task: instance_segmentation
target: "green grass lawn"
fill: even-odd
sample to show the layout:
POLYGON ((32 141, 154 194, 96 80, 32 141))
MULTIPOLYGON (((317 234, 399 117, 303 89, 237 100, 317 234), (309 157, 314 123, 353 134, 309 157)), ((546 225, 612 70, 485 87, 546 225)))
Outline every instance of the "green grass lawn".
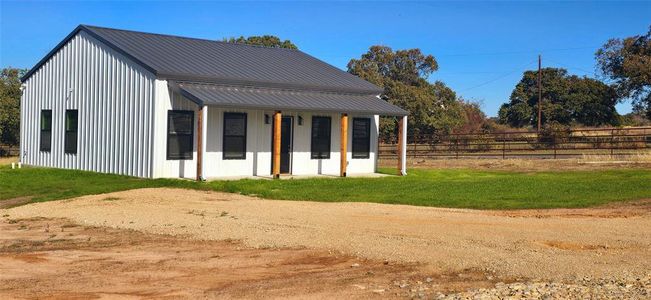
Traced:
POLYGON ((33 197, 31 202, 35 202, 70 198, 84 195, 105 193, 131 189, 151 187, 165 187, 198 188, 208 189, 209 187, 196 182, 184 180, 162 179, 150 180, 118 175, 72 170, 27 167, 13 170, 8 166, 0 166, 0 200, 22 197, 33 197))
MULTIPOLYGON (((548 208, 595 206, 609 202, 651 198, 651 170, 576 171, 523 173, 500 171, 440 170, 411 169, 407 177, 361 178, 324 178, 281 180, 257 180, 217 181, 202 183, 184 180, 161 179, 151 180, 122 176, 79 171, 41 168, 27 168, 12 170, 5 166, 0 168, 0 200, 29 196, 34 201, 43 201, 145 187, 172 187, 213 190, 239 193, 272 199, 305 200, 332 202, 370 202, 445 207, 489 209, 548 208)), ((395 172, 391 168, 386 172, 395 172)))

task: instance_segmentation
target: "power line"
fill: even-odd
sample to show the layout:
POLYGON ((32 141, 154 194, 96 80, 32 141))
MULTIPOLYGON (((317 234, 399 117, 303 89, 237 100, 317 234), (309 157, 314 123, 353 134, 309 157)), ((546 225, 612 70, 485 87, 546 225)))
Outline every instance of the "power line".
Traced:
POLYGON ((568 51, 588 49, 596 49, 600 46, 588 46, 584 47, 559 48, 554 48, 543 50, 532 50, 510 51, 501 51, 489 52, 469 53, 447 54, 436 54, 433 56, 438 57, 465 56, 482 56, 501 55, 524 54, 540 53, 544 53, 562 51, 568 51))
MULTIPOLYGON (((595 46, 572 47, 564 48, 553 48, 541 50, 529 50, 507 51, 476 52, 474 53, 464 53, 432 54, 435 58, 442 57, 471 56, 484 56, 501 55, 524 54, 536 54, 540 53, 542 54, 550 52, 569 51, 591 49, 596 49, 600 47, 600 45, 595 46)), ((333 54, 336 52, 327 52, 327 54, 331 54, 330 57, 337 58, 345 58, 350 59, 349 55, 339 54, 333 54)))
POLYGON ((552 60, 548 58, 545 59, 553 63, 566 68, 566 69, 570 69, 577 70, 593 75, 595 77, 597 77, 597 74, 593 71, 589 71, 585 69, 573 66, 568 65, 555 60, 552 60))
POLYGON ((456 72, 444 71, 437 71, 432 75, 458 75, 477 74, 498 74, 503 72, 495 71, 460 71, 456 72))
POLYGON ((506 77, 513 74, 514 73, 524 71, 522 70, 537 61, 535 60, 529 62, 520 68, 514 70, 507 73, 501 75, 497 77, 479 84, 465 89, 459 90, 459 92, 462 92, 474 89, 491 83, 506 77))

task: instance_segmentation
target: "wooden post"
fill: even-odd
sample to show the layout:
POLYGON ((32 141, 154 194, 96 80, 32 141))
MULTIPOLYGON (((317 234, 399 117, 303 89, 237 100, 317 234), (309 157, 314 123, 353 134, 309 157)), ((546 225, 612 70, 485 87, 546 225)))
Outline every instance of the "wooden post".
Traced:
POLYGON ((277 111, 274 113, 273 144, 273 166, 272 171, 274 180, 280 178, 280 162, 281 132, 282 118, 281 111, 277 111))
POLYGON ((397 144, 398 150, 398 175, 402 176, 406 175, 406 163, 407 141, 407 135, 406 137, 407 129, 407 116, 403 116, 399 121, 398 128, 398 146, 397 144))
POLYGON ((340 177, 346 177, 347 167, 347 151, 348 129, 348 115, 344 113, 341 115, 340 134, 340 177))
POLYGON ((196 179, 198 182, 203 180, 202 176, 203 148, 203 117, 206 106, 201 106, 198 111, 197 136, 197 156, 196 179))

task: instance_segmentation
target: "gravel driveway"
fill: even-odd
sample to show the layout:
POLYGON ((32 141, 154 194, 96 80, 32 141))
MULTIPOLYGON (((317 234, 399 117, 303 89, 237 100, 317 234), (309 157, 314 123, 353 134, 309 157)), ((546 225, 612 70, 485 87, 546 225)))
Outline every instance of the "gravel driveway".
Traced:
POLYGON ((646 276, 651 268, 651 215, 647 201, 640 207, 534 211, 484 211, 360 203, 327 203, 269 200, 225 193, 160 188, 135 190, 29 205, 1 211, 12 218, 45 217, 64 217, 81 224, 140 230, 144 232, 177 235, 206 240, 238 240, 251 247, 305 247, 316 249, 334 250, 366 258, 427 264, 435 271, 472 269, 514 279, 571 280, 586 277, 600 278, 646 276))

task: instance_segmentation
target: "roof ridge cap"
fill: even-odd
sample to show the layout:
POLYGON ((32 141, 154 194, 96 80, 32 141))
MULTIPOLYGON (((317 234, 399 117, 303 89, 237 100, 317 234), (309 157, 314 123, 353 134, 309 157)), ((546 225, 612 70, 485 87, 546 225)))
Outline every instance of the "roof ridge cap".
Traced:
POLYGON ((298 49, 294 49, 278 47, 271 47, 260 45, 256 45, 241 43, 233 43, 224 41, 216 40, 205 38, 201 38, 185 36, 169 34, 157 33, 141 31, 125 29, 120 29, 116 28, 106 27, 91 25, 81 24, 80 26, 90 30, 94 28, 109 30, 126 32, 142 34, 153 35, 165 37, 177 38, 184 39, 201 41, 212 42, 223 44, 241 46, 259 48, 265 49, 284 50, 293 51, 305 53, 298 49))

